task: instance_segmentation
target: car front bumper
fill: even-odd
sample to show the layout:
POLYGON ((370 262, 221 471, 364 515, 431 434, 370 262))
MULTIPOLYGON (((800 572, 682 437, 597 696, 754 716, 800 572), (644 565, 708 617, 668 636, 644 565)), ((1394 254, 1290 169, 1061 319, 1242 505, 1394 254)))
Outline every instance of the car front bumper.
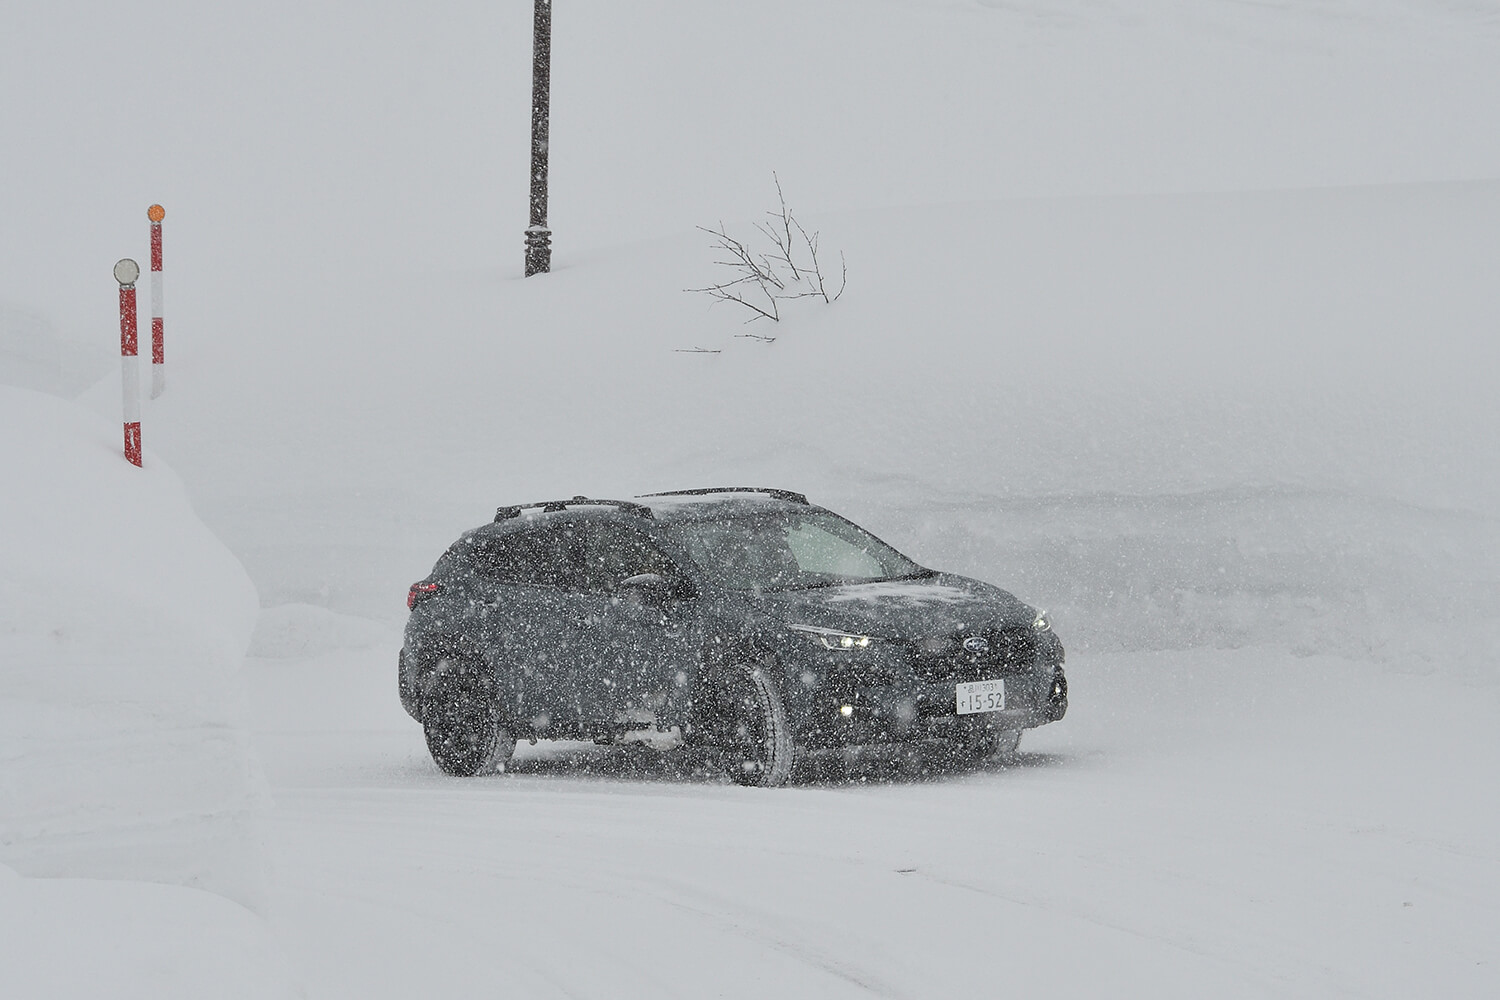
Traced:
POLYGON ((995 675, 1005 681, 1005 709, 990 712, 957 714, 957 680, 931 681, 906 676, 881 684, 824 684, 798 698, 793 713, 799 743, 810 748, 836 747, 940 739, 974 743, 985 731, 1006 731, 1033 728, 1061 719, 1067 710, 1067 679, 1061 662, 995 675))

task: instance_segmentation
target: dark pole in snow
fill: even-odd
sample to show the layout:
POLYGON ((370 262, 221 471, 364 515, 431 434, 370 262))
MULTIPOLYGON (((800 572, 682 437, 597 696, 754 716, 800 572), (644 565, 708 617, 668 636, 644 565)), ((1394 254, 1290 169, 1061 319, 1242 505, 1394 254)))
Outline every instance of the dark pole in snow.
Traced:
POLYGON ((526 232, 525 276, 550 271, 550 232, 547 226, 551 17, 551 0, 534 0, 534 44, 530 200, 530 224, 526 232))

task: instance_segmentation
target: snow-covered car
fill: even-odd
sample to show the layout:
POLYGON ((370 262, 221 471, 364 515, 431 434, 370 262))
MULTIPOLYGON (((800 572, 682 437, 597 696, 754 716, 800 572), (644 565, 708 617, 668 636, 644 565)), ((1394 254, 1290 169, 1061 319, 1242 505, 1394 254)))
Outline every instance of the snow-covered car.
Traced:
POLYGON ((399 693, 407 713, 422 723, 433 760, 448 774, 471 775, 493 770, 511 757, 517 738, 616 741, 648 734, 715 754, 735 781, 769 787, 786 782, 798 750, 941 739, 973 755, 1001 756, 1015 753, 1023 730, 1060 719, 1068 708, 1063 646, 1042 613, 996 586, 922 567, 855 524, 788 491, 715 488, 648 495, 629 501, 574 499, 500 508, 493 522, 464 533, 408 593, 410 613, 399 658, 399 693))

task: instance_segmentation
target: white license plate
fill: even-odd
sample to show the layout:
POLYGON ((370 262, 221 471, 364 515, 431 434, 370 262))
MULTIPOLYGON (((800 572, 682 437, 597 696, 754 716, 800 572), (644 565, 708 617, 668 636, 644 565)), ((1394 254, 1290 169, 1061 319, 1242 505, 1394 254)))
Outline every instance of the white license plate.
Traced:
POLYGON ((957 684, 956 701, 956 713, 961 715, 1000 711, 1005 709, 1005 688, 1003 678, 957 684))

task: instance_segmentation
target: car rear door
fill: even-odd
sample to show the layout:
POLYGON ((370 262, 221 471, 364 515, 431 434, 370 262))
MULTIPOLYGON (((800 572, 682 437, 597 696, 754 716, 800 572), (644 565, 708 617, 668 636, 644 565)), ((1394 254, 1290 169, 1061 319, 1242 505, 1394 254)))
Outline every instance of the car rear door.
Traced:
POLYGON ((696 668, 702 627, 684 572, 645 531, 633 524, 612 521, 594 524, 580 537, 584 585, 590 595, 589 634, 581 646, 591 660, 589 668, 612 701, 617 712, 638 718, 642 711, 661 717, 683 691, 696 668), (625 582, 645 576, 660 577, 661 586, 632 585, 625 582))
POLYGON ((490 541, 475 568, 486 577, 486 600, 482 615, 485 646, 515 714, 539 736, 567 738, 587 735, 596 729, 598 720, 613 712, 601 704, 594 677, 581 668, 589 657, 579 651, 588 638, 588 607, 579 585, 579 550, 573 525, 553 523, 523 529, 490 541))

